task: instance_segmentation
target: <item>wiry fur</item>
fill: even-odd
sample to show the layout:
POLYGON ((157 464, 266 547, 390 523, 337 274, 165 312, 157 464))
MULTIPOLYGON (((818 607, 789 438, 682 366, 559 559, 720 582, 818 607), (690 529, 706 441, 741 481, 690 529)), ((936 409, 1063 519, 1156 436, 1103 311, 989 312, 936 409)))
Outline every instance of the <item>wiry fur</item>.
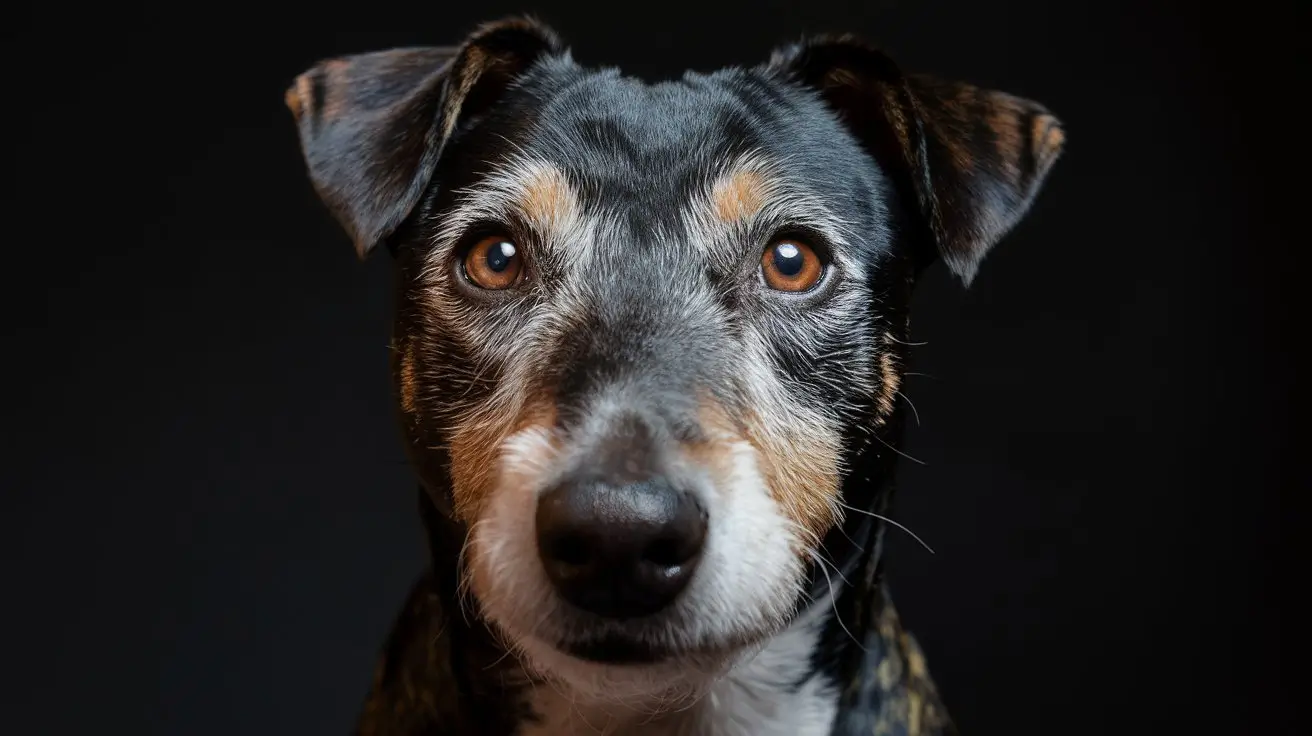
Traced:
POLYGON ((937 250, 967 280, 988 248, 1024 213, 1061 146, 1060 129, 1041 106, 998 93, 904 77, 878 52, 845 38, 783 48, 766 64, 651 84, 575 64, 554 34, 526 20, 486 25, 450 54, 399 51, 325 63, 301 79, 289 95, 316 186, 364 250, 385 239, 397 257, 396 381, 403 426, 421 480, 435 566, 397 628, 360 733, 450 733, 803 734, 850 733, 862 723, 902 724, 908 734, 950 730, 912 641, 904 638, 880 587, 879 522, 890 501, 911 283, 937 250), (670 606, 638 619, 603 618, 570 605, 552 589, 535 546, 535 509, 543 492, 578 469, 601 464, 608 437, 639 431, 660 468, 707 511, 708 535, 693 579, 670 606), (821 280, 804 294, 774 291, 761 276, 762 253, 784 236, 810 245, 825 266, 821 280), (489 292, 470 282, 461 264, 471 246, 489 233, 514 241, 525 277, 510 289, 489 292), (426 666, 471 700, 447 703, 421 682, 426 666), (357 85, 325 106, 315 91, 335 83, 357 85), (474 703, 516 702, 527 709, 478 714, 474 703), (383 137, 400 129, 408 147, 390 154, 383 137), (462 665, 496 653, 482 675, 469 675, 462 665), (453 631, 468 642, 435 651, 453 631), (390 76, 358 89, 369 69, 390 76), (369 164, 352 173, 333 154, 369 164))

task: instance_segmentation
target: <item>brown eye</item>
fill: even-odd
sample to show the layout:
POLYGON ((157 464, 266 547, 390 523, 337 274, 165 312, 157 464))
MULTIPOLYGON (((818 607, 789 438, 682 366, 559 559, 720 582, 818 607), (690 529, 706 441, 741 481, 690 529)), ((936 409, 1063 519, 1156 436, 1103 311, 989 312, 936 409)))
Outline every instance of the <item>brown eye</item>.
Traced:
POLYGON ((765 251, 761 263, 762 273, 767 285, 774 290, 790 292, 804 292, 814 287, 823 275, 824 270, 819 258, 811 248, 798 240, 784 239, 773 242, 765 251))
POLYGON ((503 290, 518 284, 522 271, 522 260, 514 243, 502 236, 484 237, 470 249, 464 260, 464 270, 467 277, 475 286, 490 290, 503 290))

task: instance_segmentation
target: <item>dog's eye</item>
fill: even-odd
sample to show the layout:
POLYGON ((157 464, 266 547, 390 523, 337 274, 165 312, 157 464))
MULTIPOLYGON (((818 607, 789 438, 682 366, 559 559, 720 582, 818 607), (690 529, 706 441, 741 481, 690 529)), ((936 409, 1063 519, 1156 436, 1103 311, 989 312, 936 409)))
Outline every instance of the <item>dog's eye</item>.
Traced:
POLYGON ((789 292, 802 292, 810 290, 820 281, 824 271, 821 261, 812 248, 796 239, 781 239, 773 242, 765 251, 762 258, 761 267, 764 280, 769 287, 775 290, 789 292))
POLYGON ((522 260, 514 243, 502 236, 491 236, 479 240, 467 253, 464 260, 464 271, 468 279, 476 286, 490 290, 502 290, 517 285, 522 274, 522 260))

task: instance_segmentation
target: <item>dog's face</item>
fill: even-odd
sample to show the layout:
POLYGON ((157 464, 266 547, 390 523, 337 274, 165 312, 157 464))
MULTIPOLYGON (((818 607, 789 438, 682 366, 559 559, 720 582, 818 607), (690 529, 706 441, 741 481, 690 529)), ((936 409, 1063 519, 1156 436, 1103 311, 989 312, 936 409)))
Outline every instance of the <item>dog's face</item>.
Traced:
POLYGON ((397 256, 401 293, 395 348, 396 389, 415 462, 434 499, 467 533, 462 572, 479 611, 536 668, 586 694, 645 699, 695 684, 688 673, 712 674, 746 648, 780 630, 807 599, 805 586, 826 537, 852 510, 854 491, 853 461, 891 425, 901 373, 909 288, 917 271, 935 252, 968 281, 985 251, 1021 217, 1061 148, 1061 129, 1040 106, 1007 95, 901 75, 882 54, 842 38, 782 49, 766 64, 653 85, 575 64, 550 31, 522 20, 485 26, 457 50, 408 49, 328 61, 303 75, 290 93, 313 183, 364 253, 386 240, 397 256))

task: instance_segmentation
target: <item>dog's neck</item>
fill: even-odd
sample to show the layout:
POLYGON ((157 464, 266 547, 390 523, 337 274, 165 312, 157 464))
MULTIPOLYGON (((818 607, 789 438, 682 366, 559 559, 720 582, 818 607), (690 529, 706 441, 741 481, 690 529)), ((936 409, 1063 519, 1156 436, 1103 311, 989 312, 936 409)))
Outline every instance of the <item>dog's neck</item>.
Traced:
POLYGON ((504 736, 552 736, 579 733, 713 736, 786 734, 808 736, 896 733, 911 736, 944 736, 954 733, 914 640, 904 632, 881 581, 879 554, 883 526, 872 521, 849 529, 858 557, 846 557, 847 564, 829 572, 812 604, 759 650, 710 685, 699 698, 657 714, 614 707, 580 705, 556 684, 530 679, 521 663, 509 655, 477 617, 458 608, 454 537, 432 533, 445 522, 420 493, 435 564, 414 589, 388 640, 357 733, 361 736, 415 736, 437 734, 504 736))

